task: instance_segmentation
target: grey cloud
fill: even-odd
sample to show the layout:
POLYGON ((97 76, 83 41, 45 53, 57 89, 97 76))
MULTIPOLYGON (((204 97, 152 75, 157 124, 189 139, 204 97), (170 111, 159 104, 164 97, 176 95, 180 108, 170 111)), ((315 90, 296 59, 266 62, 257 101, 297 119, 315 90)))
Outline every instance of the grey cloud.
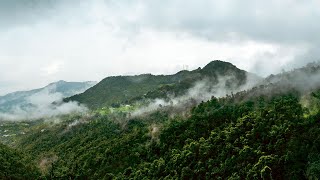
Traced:
MULTIPOLYGON (((27 87, 32 88, 60 79, 81 81, 82 80, 98 80, 110 75, 124 74, 128 72, 139 73, 168 73, 168 64, 174 67, 181 64, 195 67, 200 66, 213 59, 227 60, 237 65, 242 63, 247 70, 251 70, 261 75, 265 75, 300 66, 312 61, 318 60, 319 55, 320 38, 317 34, 320 30, 320 24, 316 22, 320 18, 319 1, 314 0, 308 1, 288 0, 284 1, 272 0, 268 1, 252 0, 187 0, 139 0, 135 1, 101 0, 92 1, 78 0, 32 0, 28 1, 10 0, 0 0, 0 65, 7 65, 0 68, 0 84, 6 81, 15 82, 11 89, 27 87), (254 42, 258 45, 254 48, 248 46, 247 52, 251 55, 236 54, 235 49, 239 49, 247 42, 254 42), (46 69, 53 64, 62 62, 60 67, 50 75, 43 75, 40 69, 46 69), (276 47, 274 51, 263 49, 265 44, 276 47), (15 62, 7 64, 2 62, 15 62), (179 64, 174 60, 179 59, 179 64)), ((1 87, 0 93, 8 92, 11 87, 1 87)))
MULTIPOLYGON (((315 1, 296 1, 292 0, 286 1, 278 1, 274 0, 268 1, 260 1, 246 0, 242 1, 224 0, 204 0, 200 1, 194 0, 187 1, 179 0, 170 0, 158 1, 152 0, 150 1, 143 1, 141 10, 143 11, 135 23, 143 27, 150 26, 158 29, 184 31, 207 38, 211 40, 242 39, 252 39, 271 42, 285 42, 289 43, 304 42, 319 42, 320 38, 314 35, 320 30, 320 26, 317 20, 320 16, 320 12, 318 9, 319 2, 315 1)), ((116 6, 120 9, 128 6, 127 1, 120 3, 116 6)), ((134 13, 132 10, 130 13, 134 13)))
POLYGON ((61 17, 60 21, 69 19, 72 20, 77 19, 66 15, 72 15, 74 12, 79 19, 89 15, 91 22, 97 21, 121 28, 128 28, 132 30, 142 29, 148 27, 170 31, 174 30, 179 31, 184 31, 213 40, 251 39, 263 41, 297 43, 303 42, 312 43, 320 41, 320 37, 315 35, 319 32, 320 24, 316 22, 320 17, 319 2, 315 1, 298 1, 294 0, 282 1, 270 0, 272 1, 263 1, 245 0, 241 1, 231 0, 192 0, 188 1, 178 0, 170 0, 158 1, 154 0, 146 1, 124 1, 100 0, 89 3, 85 1, 40 0, 24 1, 15 0, 9 1, 2 0, 0 8, 1 22, 14 23, 12 24, 27 23, 29 24, 38 21, 46 21, 51 18, 56 16, 61 17), (92 11, 99 12, 92 16, 92 11))
POLYGON ((284 68, 286 68, 286 70, 289 70, 295 68, 304 66, 309 63, 314 62, 320 62, 320 53, 319 48, 320 44, 315 44, 315 45, 310 47, 306 52, 300 55, 296 56, 292 62, 285 65, 284 68))
POLYGON ((52 10, 56 8, 57 2, 52 0, 31 0, 27 1, 15 0, 1 0, 0 3, 0 20, 1 22, 0 27, 4 28, 8 28, 13 27, 17 25, 28 25, 31 23, 35 23, 39 20, 43 19, 44 18, 48 18, 48 16, 52 10))

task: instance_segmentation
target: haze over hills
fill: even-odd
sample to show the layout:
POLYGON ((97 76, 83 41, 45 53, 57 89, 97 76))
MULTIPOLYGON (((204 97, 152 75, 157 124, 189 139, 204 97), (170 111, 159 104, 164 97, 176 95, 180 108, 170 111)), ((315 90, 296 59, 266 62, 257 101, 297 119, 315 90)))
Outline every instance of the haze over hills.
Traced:
MULTIPOLYGON (((105 106, 115 105, 128 103, 143 99, 147 99, 166 98, 166 96, 171 95, 176 96, 185 94, 188 90, 196 85, 196 83, 203 82, 207 88, 206 92, 216 89, 225 89, 220 96, 223 96, 229 92, 240 90, 242 88, 249 88, 263 79, 258 76, 239 69, 230 63, 217 60, 215 60, 206 65, 204 68, 200 68, 190 71, 184 70, 172 75, 159 75, 145 74, 133 76, 120 76, 108 77, 104 79, 96 85, 90 88, 86 91, 80 94, 75 95, 68 98, 64 99, 65 102, 74 101, 84 104, 93 109, 105 106), (216 87, 217 84, 221 87, 216 87)), ((211 95, 217 95, 213 91, 211 95)))
POLYGON ((61 80, 50 84, 42 88, 26 91, 21 91, 10 93, 6 95, 0 97, 0 118, 5 116, 1 113, 11 114, 13 115, 17 114, 21 114, 21 112, 29 112, 35 109, 44 108, 44 109, 52 103, 56 101, 61 101, 62 98, 70 96, 83 92, 97 83, 92 81, 84 82, 67 82, 61 80))

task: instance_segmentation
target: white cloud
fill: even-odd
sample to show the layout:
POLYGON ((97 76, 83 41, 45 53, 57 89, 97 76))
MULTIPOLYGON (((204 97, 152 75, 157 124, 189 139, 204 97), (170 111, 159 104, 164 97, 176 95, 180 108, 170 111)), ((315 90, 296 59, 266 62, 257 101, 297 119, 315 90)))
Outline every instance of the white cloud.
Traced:
POLYGON ((41 118, 47 118, 58 117, 56 116, 72 113, 85 113, 88 109, 84 105, 80 105, 76 102, 72 102, 64 103, 62 102, 63 96, 62 94, 54 91, 56 87, 54 84, 34 94, 26 99, 28 106, 19 104, 13 107, 9 112, 3 113, 0 112, 0 120, 13 120, 11 121, 20 120, 31 120, 41 118), (54 101, 57 104, 53 104, 54 101))
POLYGON ((58 73, 63 67, 63 62, 53 62, 46 66, 41 69, 44 73, 46 75, 52 75, 58 73))
POLYGON ((45 0, 31 4, 14 1, 0 4, 0 94, 16 90, 28 89, 43 86, 51 82, 62 79, 72 81, 98 80, 111 75, 149 73, 159 74, 175 72, 184 65, 188 65, 190 69, 202 66, 214 59, 219 59, 229 61, 242 68, 264 75, 278 72, 283 68, 289 68, 318 59, 320 53, 315 50, 320 44, 320 38, 314 34, 319 33, 320 25, 314 21, 320 17, 319 2, 315 1, 302 2, 293 0, 280 1, 254 1, 250 0, 240 1, 223 0, 184 1, 180 0, 148 1, 141 0, 135 1, 51 1, 45 0))

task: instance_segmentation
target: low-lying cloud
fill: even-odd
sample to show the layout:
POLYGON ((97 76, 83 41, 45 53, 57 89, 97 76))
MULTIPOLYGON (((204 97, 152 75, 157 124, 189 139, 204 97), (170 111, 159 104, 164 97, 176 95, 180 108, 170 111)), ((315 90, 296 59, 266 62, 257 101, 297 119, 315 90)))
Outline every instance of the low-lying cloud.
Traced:
POLYGON ((264 82, 266 84, 274 84, 285 87, 289 87, 299 91, 299 92, 303 93, 314 90, 320 88, 320 62, 313 62, 315 63, 310 63, 304 67, 302 68, 295 69, 291 71, 285 72, 282 73, 274 76, 272 75, 267 78, 264 82))
POLYGON ((88 110, 84 105, 81 105, 77 102, 71 102, 65 103, 61 100, 65 97, 60 93, 56 93, 58 92, 52 93, 49 87, 45 89, 26 98, 24 104, 18 104, 10 108, 9 112, 0 112, 0 120, 30 120, 42 118, 50 118, 55 117, 61 115, 72 113, 82 113, 88 110))
POLYGON ((210 100, 213 97, 224 97, 227 95, 252 88, 253 87, 260 82, 260 78, 258 78, 254 75, 250 74, 247 74, 247 78, 245 83, 239 86, 237 83, 231 83, 238 77, 232 76, 218 76, 217 83, 214 83, 208 79, 203 80, 195 82, 192 88, 188 89, 187 93, 181 96, 176 97, 168 94, 168 99, 157 99, 151 100, 147 106, 140 108, 132 113, 132 116, 137 116, 153 112, 163 107, 169 107, 167 106, 173 107, 178 111, 184 112, 185 110, 198 104, 204 101, 210 100))
POLYGON ((213 84, 208 79, 196 82, 193 87, 189 89, 185 95, 176 97, 168 95, 169 98, 165 99, 160 99, 150 100, 149 104, 137 110, 132 113, 133 116, 138 116, 150 113, 160 109, 163 107, 171 107, 178 111, 182 108, 181 112, 200 103, 200 102, 209 100, 213 97, 223 97, 234 94, 236 99, 247 99, 252 97, 265 96, 273 96, 271 95, 286 93, 290 91, 296 91, 302 94, 307 94, 320 88, 320 62, 313 62, 304 67, 280 73, 276 75, 272 75, 262 80, 257 79, 254 75, 248 75, 246 83, 240 86, 231 86, 231 88, 226 86, 227 82, 235 78, 231 76, 225 77, 218 77, 218 84, 213 84))

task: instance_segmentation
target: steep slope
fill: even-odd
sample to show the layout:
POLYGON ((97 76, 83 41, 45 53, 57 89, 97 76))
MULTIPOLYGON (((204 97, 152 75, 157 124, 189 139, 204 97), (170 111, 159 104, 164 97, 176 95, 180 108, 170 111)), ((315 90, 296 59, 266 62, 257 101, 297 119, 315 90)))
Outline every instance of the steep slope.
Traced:
MULTIPOLYGON (((152 91, 150 91, 142 97, 137 97, 132 100, 141 99, 155 99, 160 98, 169 99, 184 96, 190 96, 187 98, 192 98, 196 99, 199 94, 210 96, 216 96, 220 97, 230 93, 236 92, 245 89, 251 88, 256 84, 262 81, 262 79, 256 75, 239 69, 235 66, 233 64, 216 60, 218 61, 213 61, 208 64, 202 69, 198 69, 192 72, 197 72, 197 76, 186 78, 174 84, 164 85, 152 91), (197 92, 190 92, 195 91, 197 92)), ((189 73, 186 71, 182 71, 178 73, 189 73)), ((208 100, 208 98, 200 99, 201 100, 208 100)))
POLYGON ((55 98, 61 98, 71 96, 75 94, 83 92, 97 83, 93 82, 73 82, 59 81, 50 84, 42 88, 32 90, 28 91, 21 91, 8 94, 4 96, 0 96, 0 112, 9 112, 18 109, 24 109, 33 105, 33 101, 31 100, 36 99, 40 96, 49 100, 52 99, 52 102, 56 100, 55 98))
POLYGON ((234 89, 246 84, 248 79, 258 81, 260 80, 260 78, 238 68, 230 63, 217 60, 215 60, 206 65, 203 69, 199 68, 192 71, 181 71, 172 75, 153 75, 149 74, 133 76, 124 76, 108 77, 83 93, 65 99, 65 101, 77 101, 86 105, 92 108, 96 108, 124 103, 128 103, 145 98, 162 98, 170 94, 174 94, 176 95, 183 94, 197 82, 199 81, 206 80, 209 85, 214 85, 218 84, 220 79, 224 79, 224 85, 230 89, 234 89))
POLYGON ((114 104, 120 103, 125 100, 145 93, 156 88, 161 84, 167 84, 176 82, 176 80, 170 77, 166 76, 157 76, 149 74, 143 74, 145 75, 129 76, 125 76, 109 77, 103 80, 96 85, 81 94, 76 95, 65 99, 65 101, 77 101, 81 103, 85 104, 90 107, 93 108, 104 106, 108 106, 114 104))

